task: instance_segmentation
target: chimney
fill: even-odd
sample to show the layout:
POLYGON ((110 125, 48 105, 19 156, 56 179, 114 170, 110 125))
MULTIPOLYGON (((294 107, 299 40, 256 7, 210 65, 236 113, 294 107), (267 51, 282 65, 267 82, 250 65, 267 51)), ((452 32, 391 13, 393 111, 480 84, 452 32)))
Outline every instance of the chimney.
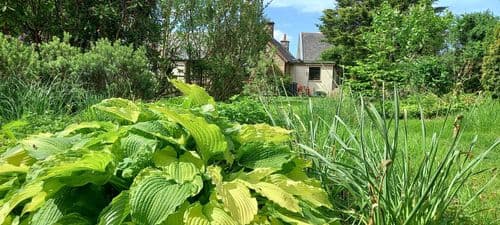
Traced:
POLYGON ((266 28, 266 29, 268 33, 271 37, 274 37, 274 27, 275 23, 271 21, 269 21, 268 23, 267 21, 266 28))
POLYGON ((281 43, 282 47, 288 51, 289 51, 289 45, 290 43, 287 39, 286 34, 284 34, 283 39, 282 38, 281 43))

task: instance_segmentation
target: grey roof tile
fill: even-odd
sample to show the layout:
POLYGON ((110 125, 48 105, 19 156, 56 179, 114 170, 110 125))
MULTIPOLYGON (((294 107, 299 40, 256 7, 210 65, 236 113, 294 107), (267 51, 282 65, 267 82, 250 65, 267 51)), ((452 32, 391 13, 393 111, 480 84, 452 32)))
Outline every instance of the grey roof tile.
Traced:
POLYGON ((300 45, 301 45, 302 54, 298 54, 301 56, 301 60, 306 61, 312 61, 321 60, 321 54, 324 50, 328 49, 331 45, 325 42, 325 38, 323 34, 318 32, 315 33, 303 32, 301 34, 300 42, 301 41, 300 45))

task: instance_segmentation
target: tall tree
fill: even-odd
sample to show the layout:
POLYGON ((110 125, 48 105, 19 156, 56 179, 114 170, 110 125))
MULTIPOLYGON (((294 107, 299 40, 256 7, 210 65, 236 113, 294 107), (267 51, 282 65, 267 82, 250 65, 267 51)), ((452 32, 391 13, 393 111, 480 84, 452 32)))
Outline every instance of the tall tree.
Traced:
POLYGON ((491 92, 494 97, 500 98, 500 23, 497 23, 494 33, 493 39, 484 58, 483 58, 481 82, 483 86, 484 90, 491 92))
POLYGON ((370 31, 363 33, 361 37, 368 52, 365 58, 357 61, 355 66, 350 67, 349 77, 359 89, 370 89, 380 87, 383 82, 406 82, 413 75, 408 73, 409 67, 413 61, 424 56, 433 56, 438 54, 445 46, 445 38, 446 31, 452 19, 451 14, 447 14, 443 16, 437 15, 429 2, 423 2, 412 6, 406 11, 401 11, 397 8, 392 7, 389 3, 383 3, 381 7, 374 12, 370 31))
POLYGON ((473 92, 481 90, 481 83, 480 83, 482 63, 488 47, 493 40, 493 33, 495 25, 499 23, 499 18, 495 16, 490 12, 486 11, 487 12, 481 12, 466 14, 457 17, 451 27, 450 42, 455 59, 456 78, 462 89, 466 92, 473 92))
POLYGON ((249 75, 247 68, 251 67, 257 60, 260 52, 264 49, 269 38, 265 29, 265 19, 263 13, 265 3, 261 0, 254 1, 242 0, 193 0, 181 1, 173 0, 165 4, 171 10, 163 10, 164 16, 171 15, 163 20, 169 21, 169 25, 163 29, 171 39, 167 44, 174 57, 179 56, 188 62, 188 66, 186 70, 186 81, 205 85, 211 94, 218 99, 226 99, 241 91, 245 81, 249 75))
POLYGON ((0 5, 0 27, 3 32, 10 35, 23 37, 26 42, 37 43, 51 40, 54 35, 62 39, 65 31, 72 36, 71 42, 75 45, 85 48, 90 47, 90 44, 100 38, 107 38, 111 40, 118 40, 138 46, 140 45, 156 43, 159 39, 159 33, 160 23, 157 11, 157 0, 109 0, 105 1, 95 0, 78 1, 74 0, 46 0, 42 1, 36 0, 19 1, 15 0, 5 0, 0 5))
MULTIPOLYGON (((332 44, 332 48, 327 50, 322 57, 326 60, 332 60, 342 65, 355 65, 356 61, 365 58, 368 53, 365 47, 366 44, 361 36, 364 33, 370 31, 374 12, 385 0, 338 0, 335 8, 325 10, 321 20, 319 27, 322 33, 324 33, 329 43, 332 44)), ((401 11, 406 11, 413 5, 421 1, 417 0, 391 0, 387 2, 393 7, 401 11)), ((430 4, 435 1, 429 1, 430 4)))

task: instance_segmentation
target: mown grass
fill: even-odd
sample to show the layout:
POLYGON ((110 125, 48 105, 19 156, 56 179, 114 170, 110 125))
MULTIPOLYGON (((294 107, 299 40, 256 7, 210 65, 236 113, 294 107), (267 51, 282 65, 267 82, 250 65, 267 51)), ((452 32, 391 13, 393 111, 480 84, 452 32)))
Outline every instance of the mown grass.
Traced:
MULTIPOLYGON (((424 123, 419 118, 410 118, 404 122, 408 136, 407 143, 403 143, 405 139, 399 138, 399 146, 404 145, 408 150, 409 158, 408 163, 411 170, 415 171, 425 155, 433 134, 436 134, 438 160, 446 156, 446 147, 454 144, 454 133, 459 123, 461 133, 456 147, 464 157, 471 160, 478 156, 500 138, 500 104, 498 100, 487 100, 477 105, 472 104, 462 110, 453 112, 445 116, 430 118, 424 118, 424 123), (455 125, 454 121, 457 115, 463 116, 460 122, 455 125), (422 124, 424 124, 425 134, 425 138, 422 137, 422 124), (475 143, 472 149, 471 143, 475 143)), ((328 159, 335 157, 335 144, 331 137, 333 129, 339 137, 348 137, 347 131, 334 122, 336 114, 349 126, 354 128, 353 132, 359 133, 359 117, 355 116, 360 112, 359 103, 355 98, 347 97, 342 99, 336 98, 281 98, 263 99, 269 113, 273 118, 275 124, 296 130, 296 141, 300 144, 310 146, 316 150, 323 156, 328 159)), ((460 191, 458 196, 450 206, 446 214, 446 222, 458 224, 496 224, 500 222, 499 215, 500 200, 498 195, 500 188, 500 178, 495 177, 497 173, 495 169, 498 165, 499 151, 495 147, 475 170, 482 173, 472 177, 460 191), (489 186, 463 210, 462 206, 479 191, 488 181, 492 181, 489 186)), ((320 176, 325 168, 317 168, 315 172, 320 176)), ((391 111, 391 109, 385 109, 378 107, 382 114, 384 110, 391 111)), ((388 123, 394 123, 394 118, 388 119, 388 123)), ((398 128, 403 133, 403 125, 398 128)), ((383 105, 376 102, 375 105, 383 105)), ((394 126, 389 125, 393 130, 394 126)))
MULTIPOLYGON (((426 119, 425 122, 428 133, 436 133, 443 129, 443 132, 439 140, 442 144, 447 145, 451 144, 454 129, 453 122, 456 115, 463 115, 463 121, 461 125, 462 135, 461 145, 458 146, 464 154, 468 154, 471 157, 475 157, 500 138, 500 102, 497 100, 491 100, 478 105, 472 105, 469 111, 457 112, 447 120, 443 117, 426 119), (469 154, 470 146, 466 144, 473 142, 477 135, 477 141, 475 146, 469 154)), ((473 224, 500 224, 500 177, 496 177, 483 193, 472 203, 469 212, 472 217, 471 219, 473 224)), ((477 170, 490 170, 472 179, 463 193, 461 193, 461 197, 465 199, 471 195, 490 180, 497 173, 496 169, 500 166, 500 149, 496 148, 485 159, 477 170)), ((417 152, 421 144, 419 137, 421 128, 419 119, 411 119, 408 122, 409 133, 413 136, 409 140, 410 145, 414 151, 412 157, 416 159, 421 159, 421 155, 417 152)))

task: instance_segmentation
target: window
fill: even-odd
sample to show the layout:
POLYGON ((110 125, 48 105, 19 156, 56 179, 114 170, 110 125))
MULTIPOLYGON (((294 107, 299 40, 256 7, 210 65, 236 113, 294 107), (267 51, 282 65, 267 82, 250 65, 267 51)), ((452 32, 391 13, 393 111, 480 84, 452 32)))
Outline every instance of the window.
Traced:
POLYGON ((321 80, 321 68, 319 67, 309 67, 309 80, 321 80))

